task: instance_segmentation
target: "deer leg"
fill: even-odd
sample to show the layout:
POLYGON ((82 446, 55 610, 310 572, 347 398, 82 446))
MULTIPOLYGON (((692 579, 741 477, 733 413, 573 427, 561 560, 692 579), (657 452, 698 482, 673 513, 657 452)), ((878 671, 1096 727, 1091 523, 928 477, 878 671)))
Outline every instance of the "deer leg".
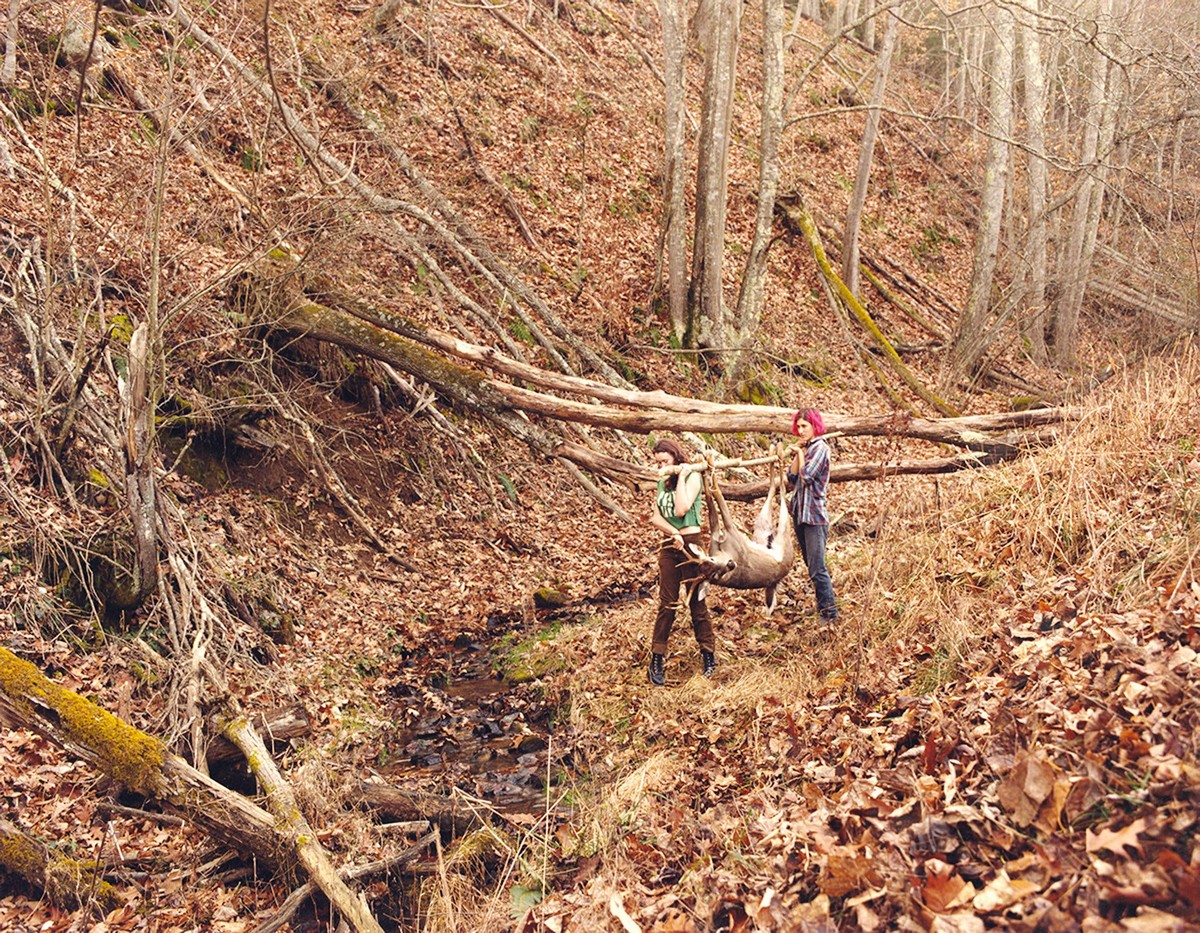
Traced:
POLYGON ((774 535, 778 536, 790 532, 789 524, 789 517, 785 492, 786 488, 786 466, 781 458, 777 471, 772 476, 773 483, 777 482, 779 487, 779 503, 776 530, 774 535))
MULTIPOLYGON (((741 534, 733 520, 729 512, 727 504, 719 487, 714 481, 712 486, 713 494, 713 498, 716 503, 721 522, 723 534, 741 534)), ((715 535, 715 524, 714 526, 714 537, 715 535)))

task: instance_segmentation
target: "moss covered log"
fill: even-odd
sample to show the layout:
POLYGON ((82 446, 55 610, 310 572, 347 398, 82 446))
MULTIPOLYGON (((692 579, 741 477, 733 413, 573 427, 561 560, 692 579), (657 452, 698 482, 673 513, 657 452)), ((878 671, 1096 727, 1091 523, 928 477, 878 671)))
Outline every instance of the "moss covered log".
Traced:
POLYGON ((48 679, 32 664, 18 658, 9 650, 0 647, 0 712, 7 710, 9 718, 43 732, 64 748, 86 759, 103 772, 139 794, 150 795, 159 787, 167 750, 158 740, 139 731, 90 701, 48 679))
POLYGON ((114 887, 99 877, 102 868, 95 861, 73 859, 57 853, 7 820, 0 818, 0 868, 24 879, 35 888, 44 893, 51 903, 64 910, 73 911, 90 905, 95 915, 104 915, 121 905, 122 899, 114 887))
POLYGON ((961 413, 922 384, 900 358, 898 353, 880 329, 868 311, 832 268, 810 215, 803 205, 783 204, 784 212, 800 229, 808 242, 822 275, 866 332, 870 335, 882 352, 888 364, 912 391, 943 414, 953 418, 961 417, 961 413))
POLYGON ((273 815, 191 767, 155 738, 138 730, 87 699, 51 681, 33 665, 0 646, 0 721, 12 728, 27 728, 42 734, 72 756, 85 761, 137 793, 160 800, 234 850, 254 856, 263 867, 292 871, 297 863, 293 845, 280 831, 273 815))

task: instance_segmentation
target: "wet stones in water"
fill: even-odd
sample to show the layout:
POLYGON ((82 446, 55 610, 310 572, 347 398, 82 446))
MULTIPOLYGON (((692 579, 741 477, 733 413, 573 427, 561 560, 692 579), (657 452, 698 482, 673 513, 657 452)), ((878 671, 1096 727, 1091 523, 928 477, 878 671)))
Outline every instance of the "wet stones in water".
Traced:
POLYGON ((522 755, 539 752, 545 749, 547 745, 545 738, 535 735, 525 735, 520 738, 515 747, 515 752, 522 755))
POLYGON ((504 728, 497 722, 491 719, 482 721, 474 726, 473 733, 482 739, 487 740, 497 738, 504 734, 504 728))

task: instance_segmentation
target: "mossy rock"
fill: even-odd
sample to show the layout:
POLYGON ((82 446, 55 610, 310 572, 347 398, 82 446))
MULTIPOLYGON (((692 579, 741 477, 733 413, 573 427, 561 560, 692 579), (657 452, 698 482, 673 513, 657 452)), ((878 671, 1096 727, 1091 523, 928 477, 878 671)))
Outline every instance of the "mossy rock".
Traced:
POLYGON ((550 609, 561 608, 571 602, 568 594, 560 589, 552 587, 542 587, 534 591, 533 598, 535 607, 541 609, 550 609))

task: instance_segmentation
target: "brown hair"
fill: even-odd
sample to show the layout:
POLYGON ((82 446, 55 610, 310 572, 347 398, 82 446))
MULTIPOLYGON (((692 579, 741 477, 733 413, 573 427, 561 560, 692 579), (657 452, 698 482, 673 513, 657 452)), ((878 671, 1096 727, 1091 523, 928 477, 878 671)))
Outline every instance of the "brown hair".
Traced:
MULTIPOLYGON (((657 441, 653 448, 653 453, 665 452, 671 455, 677 465, 687 462, 688 456, 681 444, 671 438, 664 438, 657 441)), ((670 474, 666 479, 665 485, 667 489, 674 490, 677 484, 678 474, 670 474)))

